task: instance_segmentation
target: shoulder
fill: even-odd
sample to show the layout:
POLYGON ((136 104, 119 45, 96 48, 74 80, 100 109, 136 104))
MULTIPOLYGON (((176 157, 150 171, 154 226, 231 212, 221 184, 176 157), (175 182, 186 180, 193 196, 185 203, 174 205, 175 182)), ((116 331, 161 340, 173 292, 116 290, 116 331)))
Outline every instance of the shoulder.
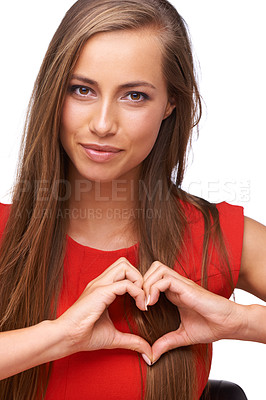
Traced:
MULTIPOLYGON (((240 269, 242 250, 243 245, 244 225, 244 210, 242 206, 232 205, 224 201, 216 204, 210 204, 210 210, 214 208, 217 210, 219 224, 223 238, 230 260, 231 264, 231 268, 240 269)), ((198 215, 197 221, 198 219, 197 225, 202 224, 202 234, 204 234, 204 218, 201 212, 197 210, 194 214, 198 215)))
POLYGON ((204 241, 205 234, 207 229, 211 235, 211 242, 215 247, 209 247, 209 253, 210 257, 208 267, 209 289, 214 292, 229 297, 231 293, 231 286, 228 284, 227 273, 222 265, 221 256, 224 243, 233 280, 234 287, 236 286, 240 269, 243 244, 244 224, 244 213, 243 207, 230 204, 226 202, 217 203, 209 203, 203 199, 198 199, 199 203, 188 202, 184 203, 183 207, 186 217, 188 225, 188 233, 185 238, 188 250, 190 254, 190 259, 194 260, 195 267, 191 275, 192 279, 201 283, 201 265, 203 257, 204 241), (211 225, 206 222, 207 216, 210 217, 211 225))
POLYGON ((237 287, 247 291, 266 301, 266 230, 266 226, 250 218, 245 217, 244 228, 243 249, 240 274, 237 287))
POLYGON ((0 203, 0 236, 1 236, 3 232, 7 222, 9 215, 11 207, 11 205, 10 204, 6 204, 0 203))
POLYGON ((219 213, 219 219, 221 228, 224 238, 228 245, 238 248, 241 253, 242 251, 243 240, 244 230, 244 210, 242 206, 232 205, 226 202, 221 202, 223 203, 216 204, 217 209, 219 213))
MULTIPOLYGON (((244 210, 242 206, 232 205, 224 201, 216 204, 214 203, 209 203, 202 199, 202 202, 204 202, 205 207, 212 215, 215 210, 217 214, 218 212, 219 221, 222 232, 225 238, 231 241, 235 242, 235 239, 239 238, 243 239, 244 225, 244 210)), ((191 203, 182 201, 181 203, 189 225, 192 230, 202 231, 204 234, 204 215, 200 208, 191 203)))
POLYGON ((243 225, 244 221, 244 210, 242 206, 234 205, 227 203, 226 201, 216 204, 216 207, 219 212, 220 219, 221 219, 223 223, 226 223, 232 226, 231 222, 235 221, 236 222, 241 222, 241 220, 243 225))
POLYGON ((8 218, 9 212, 10 214, 11 204, 5 204, 0 202, 0 221, 5 218, 8 218))

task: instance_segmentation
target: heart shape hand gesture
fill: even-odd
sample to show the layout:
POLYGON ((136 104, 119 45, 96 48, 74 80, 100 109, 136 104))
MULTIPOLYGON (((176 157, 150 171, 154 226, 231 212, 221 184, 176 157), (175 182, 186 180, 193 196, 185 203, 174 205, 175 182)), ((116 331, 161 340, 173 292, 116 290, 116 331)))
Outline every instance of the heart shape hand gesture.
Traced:
POLYGON ((117 348, 123 348, 137 351, 142 353, 144 360, 150 365, 157 361, 162 354, 177 347, 200 343, 208 343, 224 338, 230 338, 240 322, 241 316, 235 309, 235 303, 209 292, 158 261, 154 262, 144 276, 125 258, 120 258, 94 280, 90 282, 78 300, 63 314, 55 321, 64 331, 66 335, 66 348, 64 356, 80 351, 117 348), (136 306, 144 312, 158 301, 161 292, 164 292, 169 301, 178 306, 181 319, 181 324, 177 330, 167 333, 158 339, 152 346, 143 338, 137 335, 121 332, 115 328, 109 316, 108 308, 118 295, 123 295, 127 293, 135 299, 136 306))

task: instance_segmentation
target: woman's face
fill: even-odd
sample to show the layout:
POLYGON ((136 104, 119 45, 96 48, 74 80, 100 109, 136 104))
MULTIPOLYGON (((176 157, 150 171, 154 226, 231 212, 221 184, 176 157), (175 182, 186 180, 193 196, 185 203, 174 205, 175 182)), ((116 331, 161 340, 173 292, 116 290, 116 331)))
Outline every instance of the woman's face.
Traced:
POLYGON ((138 31, 119 31, 97 34, 88 40, 81 53, 72 75, 69 88, 63 105, 60 136, 62 144, 71 161, 70 167, 77 177, 94 181, 106 182, 116 179, 136 179, 142 162, 149 154, 156 140, 162 120, 170 115, 175 106, 169 102, 166 85, 162 71, 162 57, 158 40, 154 32, 147 30, 138 31))

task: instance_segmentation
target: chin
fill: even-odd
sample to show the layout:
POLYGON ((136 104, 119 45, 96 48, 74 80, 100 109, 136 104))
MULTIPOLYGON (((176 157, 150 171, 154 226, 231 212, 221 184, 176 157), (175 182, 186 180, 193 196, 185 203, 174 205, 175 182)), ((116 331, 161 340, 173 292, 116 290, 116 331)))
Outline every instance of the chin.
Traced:
POLYGON ((106 173, 91 173, 79 171, 81 172, 77 175, 79 175, 79 179, 82 180, 91 181, 89 182, 106 183, 111 182, 115 180, 120 179, 120 175, 114 175, 106 173))
POLYGON ((69 174, 77 181, 82 180, 93 182, 104 183, 109 183, 113 181, 124 180, 132 181, 137 179, 139 174, 140 164, 134 167, 129 169, 117 168, 112 168, 112 166, 107 164, 98 166, 93 165, 89 166, 87 163, 79 165, 75 165, 71 162, 74 172, 69 174))

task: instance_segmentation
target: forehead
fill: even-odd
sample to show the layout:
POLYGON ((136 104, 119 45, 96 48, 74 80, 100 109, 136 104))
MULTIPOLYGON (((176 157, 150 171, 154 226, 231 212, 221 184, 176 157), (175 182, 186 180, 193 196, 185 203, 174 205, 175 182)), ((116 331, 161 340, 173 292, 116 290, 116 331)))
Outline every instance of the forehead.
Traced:
POLYGON ((162 70, 162 54, 158 37, 155 31, 146 29, 137 31, 129 30, 98 33, 88 40, 84 46, 74 69, 74 73, 82 74, 96 80, 107 79, 111 79, 113 83, 130 80, 148 80, 155 84, 160 84, 164 85, 162 70))

